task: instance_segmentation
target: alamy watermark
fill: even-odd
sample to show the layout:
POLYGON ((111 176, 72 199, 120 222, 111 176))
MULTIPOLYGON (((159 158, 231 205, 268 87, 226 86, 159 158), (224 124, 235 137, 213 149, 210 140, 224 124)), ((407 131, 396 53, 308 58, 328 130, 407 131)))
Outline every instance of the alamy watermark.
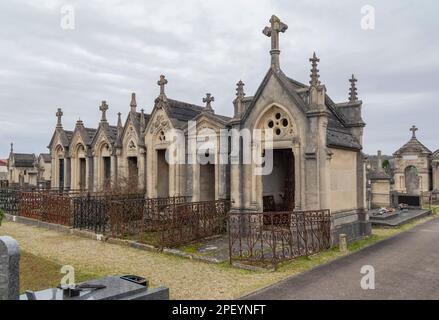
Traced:
POLYGON ((373 266, 369 265, 365 265, 361 267, 360 273, 364 275, 361 279, 360 281, 360 285, 363 290, 374 290, 375 288, 375 270, 373 266))
POLYGON ((255 165, 254 175, 269 175, 273 169, 273 134, 272 130, 253 129, 255 130, 245 129, 238 130, 234 129, 222 129, 218 132, 209 128, 203 128, 197 131, 197 123, 194 121, 188 121, 187 144, 186 143, 186 135, 183 130, 175 129, 168 130, 165 135, 165 139, 169 144, 166 150, 166 160, 170 165, 187 164, 216 164, 223 165, 232 164, 255 165))
POLYGON ((366 5, 362 6, 361 11, 362 16, 360 25, 363 30, 375 30, 375 17, 376 19, 375 11, 375 7, 371 5, 366 5))
POLYGON ((60 25, 61 29, 66 30, 74 30, 75 28, 75 7, 72 5, 63 5, 60 9, 61 18, 60 21, 60 25))

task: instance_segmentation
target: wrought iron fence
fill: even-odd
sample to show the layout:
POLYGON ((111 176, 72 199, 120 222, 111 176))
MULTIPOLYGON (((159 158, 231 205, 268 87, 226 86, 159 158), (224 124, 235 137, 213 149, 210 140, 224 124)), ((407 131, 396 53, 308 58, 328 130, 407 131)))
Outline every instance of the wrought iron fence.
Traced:
POLYGON ((237 213, 229 214, 228 225, 230 263, 237 260, 255 264, 270 264, 276 266, 279 262, 313 254, 330 247, 330 210, 316 210, 314 211, 280 212, 248 213, 237 213))
POLYGON ((227 200, 196 202, 188 202, 188 198, 183 196, 163 198, 146 198, 144 194, 86 193, 80 190, 35 189, 31 190, 5 189, 0 189, 0 209, 10 213, 42 221, 70 226, 77 229, 86 230, 101 234, 110 234, 114 237, 131 238, 153 244, 161 248, 179 246, 195 240, 215 235, 226 234, 227 230, 227 216, 231 203, 227 200))
POLYGON ((58 194, 49 192, 45 190, 41 190, 37 191, 30 191, 20 192, 19 200, 20 202, 18 215, 51 223, 59 224, 68 226, 72 226, 72 218, 71 197, 65 194, 58 194))
POLYGON ((185 202, 187 197, 152 198, 145 198, 144 194, 121 194, 93 195, 89 194, 85 196, 75 196, 73 199, 73 228, 84 229, 104 234, 109 233, 115 237, 123 237, 135 235, 148 231, 156 231, 160 229, 162 221, 161 215, 166 207, 185 202))
POLYGON ((10 214, 17 214, 19 210, 20 201, 19 198, 20 194, 20 190, 19 189, 11 188, 1 188, 0 191, 0 210, 10 214))
POLYGON ((194 202, 179 204, 172 206, 167 206, 162 216, 161 227, 161 247, 173 247, 185 244, 195 240, 227 233, 227 215, 230 209, 230 200, 218 200, 214 201, 194 202))

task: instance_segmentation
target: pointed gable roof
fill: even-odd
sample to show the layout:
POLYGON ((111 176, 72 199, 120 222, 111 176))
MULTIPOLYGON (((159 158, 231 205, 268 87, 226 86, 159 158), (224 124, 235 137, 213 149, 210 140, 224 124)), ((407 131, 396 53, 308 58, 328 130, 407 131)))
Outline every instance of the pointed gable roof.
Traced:
POLYGON ((97 129, 84 127, 82 121, 79 120, 77 123, 70 139, 70 144, 72 144, 74 136, 77 134, 79 134, 83 141, 86 146, 91 146, 97 131, 97 129))
POLYGON ((419 153, 427 155, 431 155, 432 153, 429 149, 420 142, 416 137, 412 137, 410 140, 394 153, 395 157, 400 155, 409 153, 411 154, 415 153, 419 153))
POLYGON ((57 135, 58 133, 60 136, 60 140, 63 147, 69 147, 73 135, 73 131, 64 130, 63 128, 58 128, 60 127, 56 128, 52 136, 52 137, 48 146, 49 149, 52 149, 53 145, 54 141, 55 143, 55 138, 57 135))
MULTIPOLYGON (((245 120, 248 117, 256 102, 262 93, 269 80, 272 76, 276 78, 289 95, 292 100, 299 108, 302 112, 306 113, 309 108, 304 98, 309 89, 309 86, 288 77, 280 69, 275 70, 271 66, 253 97, 246 97, 243 101, 245 104, 245 111, 241 121, 245 120)), ((327 143, 328 147, 338 147, 359 150, 363 149, 360 142, 352 135, 346 125, 346 121, 343 115, 337 111, 335 104, 329 96, 325 93, 325 102, 328 112, 327 143)))
MULTIPOLYGON (((142 113, 130 111, 126 119, 122 132, 120 139, 122 140, 125 134, 128 127, 129 122, 131 121, 138 138, 138 142, 139 146, 144 146, 144 140, 142 139, 141 120, 142 113)), ((147 113, 143 114, 145 123, 145 128, 146 128, 148 124, 151 117, 151 115, 147 113)), ((116 141, 116 147, 120 148, 122 145, 122 141, 116 141)), ((115 140, 117 137, 117 127, 115 127, 116 136, 115 140)))
POLYGON ((91 146, 95 146, 98 142, 98 138, 99 138, 101 132, 103 132, 103 133, 109 142, 110 144, 114 144, 116 140, 117 134, 117 126, 113 126, 109 125, 106 123, 100 123, 98 128, 92 140, 91 146))

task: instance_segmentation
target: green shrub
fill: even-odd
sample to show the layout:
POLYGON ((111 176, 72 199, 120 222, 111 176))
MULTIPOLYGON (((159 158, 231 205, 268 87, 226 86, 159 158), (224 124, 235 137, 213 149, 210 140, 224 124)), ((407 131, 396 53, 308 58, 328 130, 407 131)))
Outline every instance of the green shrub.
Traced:
POLYGON ((4 219, 5 215, 3 211, 1 209, 0 212, 0 227, 2 223, 2 220, 4 219))

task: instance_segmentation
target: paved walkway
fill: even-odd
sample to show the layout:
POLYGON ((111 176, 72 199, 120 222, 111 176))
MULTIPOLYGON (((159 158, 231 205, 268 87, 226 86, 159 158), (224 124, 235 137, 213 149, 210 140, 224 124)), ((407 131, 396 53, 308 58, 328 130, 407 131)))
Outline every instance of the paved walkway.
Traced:
POLYGON ((439 299, 439 217, 419 226, 365 249, 312 270, 303 274, 293 277, 249 295, 245 299, 439 299), (372 265, 375 270, 375 290, 361 290, 360 281, 363 276, 360 272, 363 265, 372 265))

